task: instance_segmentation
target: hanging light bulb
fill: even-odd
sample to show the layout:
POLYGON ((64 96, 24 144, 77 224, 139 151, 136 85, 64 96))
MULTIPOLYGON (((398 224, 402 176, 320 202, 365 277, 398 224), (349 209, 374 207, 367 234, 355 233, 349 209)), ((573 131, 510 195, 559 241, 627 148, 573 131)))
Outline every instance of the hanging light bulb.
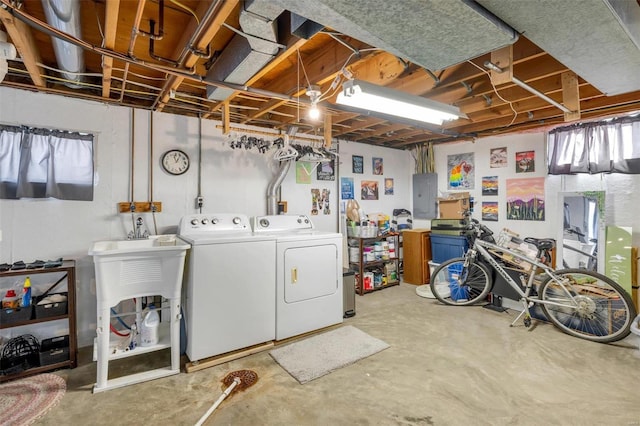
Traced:
POLYGON ((312 105, 308 111, 308 115, 309 119, 314 120, 316 120, 320 118, 320 111, 317 105, 313 104, 312 105))
POLYGON ((320 118, 320 111, 317 104, 320 99, 321 94, 320 87, 315 85, 311 85, 306 91, 306 95, 310 97, 311 102, 311 106, 308 112, 308 116, 310 120, 316 120, 320 118))

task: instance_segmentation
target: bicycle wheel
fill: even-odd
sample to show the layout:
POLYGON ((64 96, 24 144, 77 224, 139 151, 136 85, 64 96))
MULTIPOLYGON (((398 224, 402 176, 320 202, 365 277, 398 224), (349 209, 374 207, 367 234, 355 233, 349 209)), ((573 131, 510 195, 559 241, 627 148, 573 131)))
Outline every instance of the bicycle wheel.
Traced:
POLYGON ((464 268, 465 258, 454 258, 443 263, 435 269, 431 276, 430 283, 431 292, 440 302, 450 305, 470 305, 484 300, 491 289, 491 276, 486 266, 480 263, 472 262, 468 267, 464 268))
POLYGON ((564 269, 555 273, 565 288, 550 277, 541 284, 538 292, 540 300, 554 302, 565 306, 541 304, 544 315, 556 326, 566 333, 573 336, 596 342, 605 343, 617 341, 627 336, 630 332, 630 326, 636 314, 632 299, 622 287, 606 276, 595 272, 579 269, 564 269))

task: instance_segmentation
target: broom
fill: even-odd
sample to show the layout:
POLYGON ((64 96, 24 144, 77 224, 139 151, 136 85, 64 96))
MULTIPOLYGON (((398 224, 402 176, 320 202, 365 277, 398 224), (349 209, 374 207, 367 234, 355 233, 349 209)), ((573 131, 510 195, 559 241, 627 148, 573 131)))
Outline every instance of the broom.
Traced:
POLYGON ((256 372, 249 370, 238 370, 228 374, 222 381, 227 387, 222 394, 199 420, 195 426, 201 426, 226 397, 230 395, 235 390, 243 390, 251 386, 257 382, 258 377, 256 372))

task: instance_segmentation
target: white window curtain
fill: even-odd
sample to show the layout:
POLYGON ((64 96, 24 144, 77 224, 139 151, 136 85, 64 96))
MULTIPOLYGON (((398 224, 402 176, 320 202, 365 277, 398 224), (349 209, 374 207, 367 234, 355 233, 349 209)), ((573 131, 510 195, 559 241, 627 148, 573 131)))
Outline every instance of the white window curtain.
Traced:
POLYGON ((78 200, 91 201, 93 197, 93 178, 94 174, 93 157, 93 135, 61 131, 22 127, 0 126, 0 198, 54 198, 68 200, 78 200))
POLYGON ((548 161, 549 174, 602 173, 613 173, 640 174, 640 117, 626 117, 605 122, 580 124, 556 129, 550 132, 547 137, 548 161))

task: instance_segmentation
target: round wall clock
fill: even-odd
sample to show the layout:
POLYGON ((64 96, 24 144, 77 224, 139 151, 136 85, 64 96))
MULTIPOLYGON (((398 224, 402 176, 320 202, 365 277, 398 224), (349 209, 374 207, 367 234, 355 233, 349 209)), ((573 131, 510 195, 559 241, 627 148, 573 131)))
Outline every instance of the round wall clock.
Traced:
POLYGON ((189 156, 185 152, 176 149, 172 149, 164 153, 161 159, 161 164, 165 171, 173 175, 180 175, 184 173, 189 169, 190 163, 189 156))

